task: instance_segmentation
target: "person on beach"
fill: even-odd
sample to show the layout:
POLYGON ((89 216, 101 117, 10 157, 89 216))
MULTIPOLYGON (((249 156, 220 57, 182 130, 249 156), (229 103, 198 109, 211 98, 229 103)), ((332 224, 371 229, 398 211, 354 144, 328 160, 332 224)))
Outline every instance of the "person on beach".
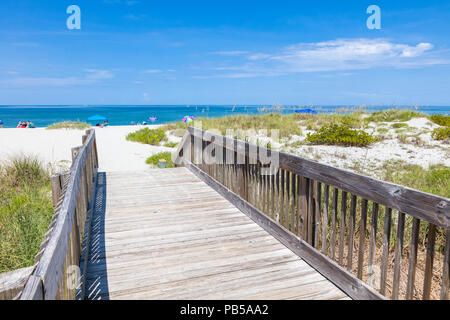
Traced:
POLYGON ((0 128, 3 128, 4 123, 3 122, 0 118, 0 128))

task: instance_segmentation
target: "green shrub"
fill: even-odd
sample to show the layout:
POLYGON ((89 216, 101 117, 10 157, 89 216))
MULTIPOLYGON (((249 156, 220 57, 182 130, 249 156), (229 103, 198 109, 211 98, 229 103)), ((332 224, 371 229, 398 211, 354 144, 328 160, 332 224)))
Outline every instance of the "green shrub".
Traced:
POLYGON ((9 161, 0 166, 0 273, 30 266, 34 264, 34 256, 39 250, 40 244, 51 220, 53 209, 49 173, 43 167, 39 161, 30 157, 21 157, 9 161))
POLYGON ((312 134, 308 133, 305 141, 306 141, 312 144, 340 145, 345 146, 361 146, 359 147, 367 146, 376 141, 377 141, 376 137, 361 130, 352 129, 346 125, 331 124, 321 127, 317 132, 312 134))
POLYGON ((144 144, 157 145, 163 140, 166 141, 167 139, 166 135, 164 130, 160 128, 156 129, 153 129, 145 128, 132 133, 131 133, 127 135, 126 140, 131 141, 139 142, 144 144))
POLYGON ((432 138, 436 140, 449 140, 450 138, 450 127, 443 127, 441 128, 437 128, 433 130, 432 134, 432 138))
POLYGON ((49 125, 46 129, 48 130, 59 129, 69 129, 82 130, 91 128, 91 125, 87 123, 83 122, 75 121, 63 121, 65 122, 60 122, 49 125))
POLYGON ((147 157, 146 163, 148 164, 152 164, 156 166, 158 166, 159 160, 162 159, 166 160, 166 168, 174 168, 174 164, 172 160, 172 156, 170 152, 160 152, 148 158, 147 157))
POLYGON ((430 116, 430 120, 437 124, 441 126, 450 126, 450 116, 446 116, 438 114, 430 116))

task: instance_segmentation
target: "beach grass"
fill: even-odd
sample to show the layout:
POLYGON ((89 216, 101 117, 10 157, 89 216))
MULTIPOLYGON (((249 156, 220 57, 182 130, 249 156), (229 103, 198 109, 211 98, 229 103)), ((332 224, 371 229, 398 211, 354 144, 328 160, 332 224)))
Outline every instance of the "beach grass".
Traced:
POLYGON ((269 113, 271 114, 249 115, 236 115, 214 118, 198 118, 192 123, 188 124, 181 122, 176 122, 167 124, 162 127, 165 130, 185 129, 189 126, 200 127, 204 130, 209 130, 214 129, 219 131, 223 135, 227 134, 227 130, 240 131, 250 130, 252 129, 256 130, 267 129, 270 136, 270 130, 274 129, 279 130, 280 137, 287 137, 294 134, 301 134, 301 130, 298 123, 295 118, 295 115, 284 115, 277 113, 269 113))
POLYGON ((426 169, 418 165, 409 164, 403 161, 395 161, 391 160, 384 163, 384 171, 383 180, 402 185, 425 192, 448 198, 450 198, 450 167, 442 165, 433 165, 426 169))
MULTIPOLYGON (((203 130, 215 129, 219 131, 224 135, 229 128, 235 131, 256 130, 267 130, 270 136, 270 130, 279 130, 279 138, 286 138, 295 135, 301 135, 302 133, 300 126, 304 126, 309 130, 314 130, 331 123, 340 124, 346 124, 353 128, 361 128, 365 122, 362 119, 362 112, 357 111, 349 114, 298 114, 300 113, 288 114, 274 113, 255 115, 236 115, 214 118, 198 118, 191 125, 197 128, 200 124, 203 130)), ((162 128, 170 130, 187 128, 190 125, 180 122, 168 124, 162 128)))
MULTIPOLYGON (((213 118, 203 117, 197 118, 194 122, 187 124, 180 121, 166 124, 161 127, 164 131, 181 130, 186 130, 188 126, 200 127, 204 130, 216 129, 224 136, 227 130, 242 131, 254 129, 255 131, 267 129, 270 136, 270 130, 274 129, 279 130, 279 138, 285 138, 302 134, 301 126, 306 127, 307 130, 318 130, 324 126, 331 124, 344 125, 354 129, 360 129, 367 128, 371 122, 381 125, 386 125, 386 122, 403 122, 408 121, 415 117, 423 117, 427 118, 427 115, 410 109, 390 109, 382 111, 369 113, 360 108, 347 113, 339 112, 331 114, 322 113, 318 114, 296 113, 284 114, 274 109, 269 109, 270 113, 262 113, 255 115, 248 115, 242 114, 213 118)), ((398 128, 402 127, 407 128, 407 123, 394 126, 398 128)))
POLYGON ((63 121, 65 122, 60 122, 54 123, 45 128, 48 130, 61 129, 79 130, 82 130, 91 128, 91 125, 85 122, 75 121, 63 121))
POLYGON ((371 122, 379 123, 377 122, 392 122, 396 121, 403 122, 408 121, 416 117, 427 117, 426 114, 409 109, 396 109, 392 108, 392 109, 385 110, 371 113, 369 117, 365 119, 371 122))
POLYGON ((53 212, 50 179, 49 173, 38 160, 32 157, 22 156, 10 160, 0 165, 0 273, 34 265, 34 255, 39 251, 40 244, 51 220, 53 212))

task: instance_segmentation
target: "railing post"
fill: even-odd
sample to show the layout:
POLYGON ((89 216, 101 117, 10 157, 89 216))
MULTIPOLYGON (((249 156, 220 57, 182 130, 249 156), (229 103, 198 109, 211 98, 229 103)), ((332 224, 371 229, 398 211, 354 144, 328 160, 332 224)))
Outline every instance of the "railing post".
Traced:
POLYGON ((62 188, 61 179, 61 174, 56 174, 51 177, 52 198, 53 202, 53 206, 54 210, 56 210, 58 203, 60 199, 62 188))

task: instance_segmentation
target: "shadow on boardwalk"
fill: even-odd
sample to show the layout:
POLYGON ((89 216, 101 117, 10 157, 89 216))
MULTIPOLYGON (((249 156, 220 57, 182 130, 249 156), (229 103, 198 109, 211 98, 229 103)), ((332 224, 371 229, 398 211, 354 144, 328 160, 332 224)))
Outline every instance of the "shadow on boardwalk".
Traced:
POLYGON ((98 174, 97 188, 95 198, 95 206, 92 218, 91 233, 88 259, 86 277, 85 295, 84 299, 89 300, 109 300, 109 293, 107 275, 107 268, 105 250, 105 220, 107 189, 106 173, 102 172, 98 174))

